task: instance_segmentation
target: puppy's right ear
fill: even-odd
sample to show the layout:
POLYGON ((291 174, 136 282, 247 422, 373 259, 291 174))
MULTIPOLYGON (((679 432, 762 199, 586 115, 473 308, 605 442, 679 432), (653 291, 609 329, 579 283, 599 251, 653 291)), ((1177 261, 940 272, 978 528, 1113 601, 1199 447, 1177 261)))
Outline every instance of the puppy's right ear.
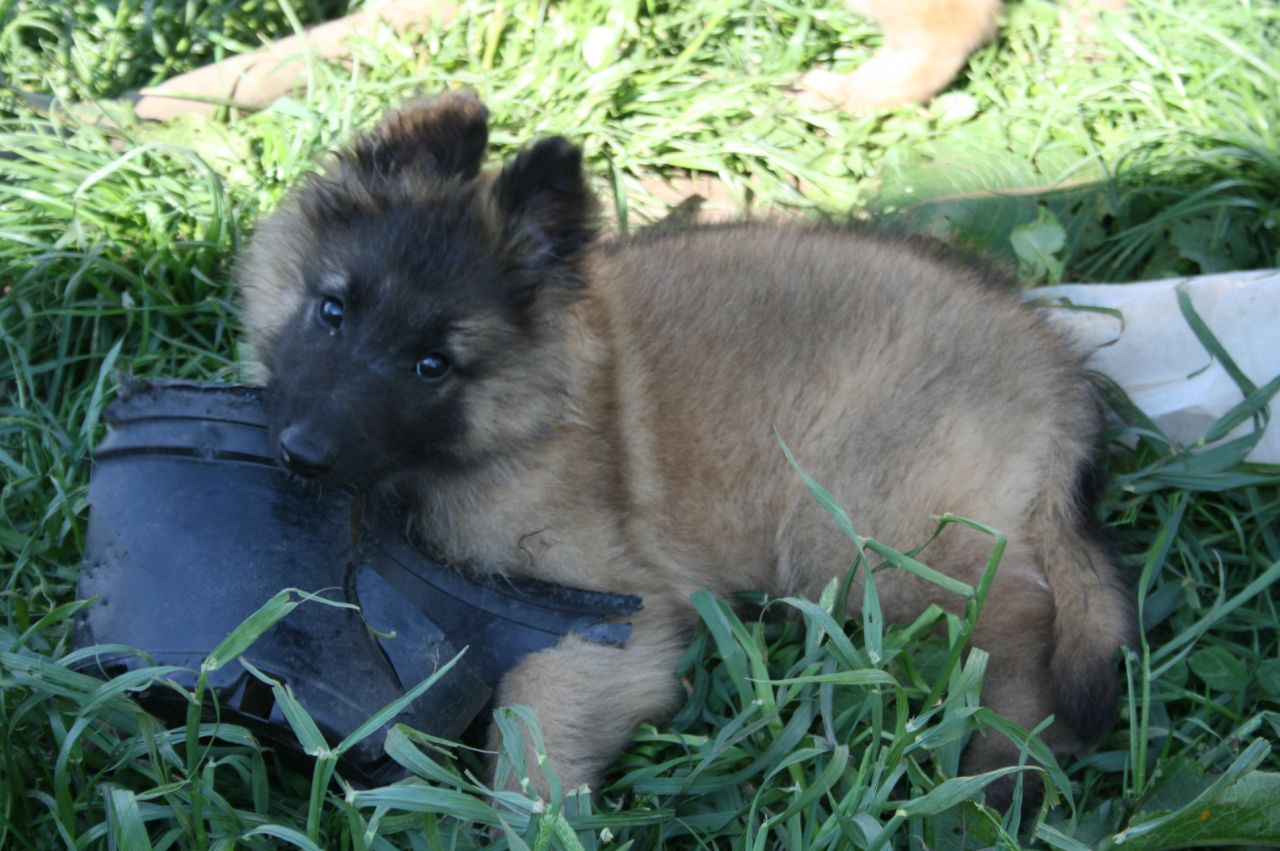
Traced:
POLYGON ((360 139, 346 160, 367 187, 389 178, 415 173, 424 177, 470 179, 477 175, 486 150, 488 133, 488 111, 473 94, 466 92, 449 92, 429 100, 416 103, 388 115, 376 130, 360 139))

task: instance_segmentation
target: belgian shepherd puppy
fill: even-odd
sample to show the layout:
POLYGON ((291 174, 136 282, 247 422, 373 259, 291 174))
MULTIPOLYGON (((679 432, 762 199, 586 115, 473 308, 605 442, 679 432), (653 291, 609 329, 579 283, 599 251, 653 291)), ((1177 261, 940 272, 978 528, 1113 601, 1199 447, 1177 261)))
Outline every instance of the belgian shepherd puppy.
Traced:
MULTIPOLYGON (((926 542, 944 511, 971 516, 1008 533, 1010 543, 972 642, 990 654, 985 703, 1028 728, 1055 714, 1044 738, 1060 752, 1078 749, 1112 723, 1117 686, 1112 657, 1135 629, 1128 595, 1107 549, 1092 531, 1082 496, 1099 430, 1098 408, 1073 353, 999 274, 943 260, 912 244, 819 227, 773 223, 661 232, 596 242, 597 205, 583 177, 581 150, 560 137, 539 140, 495 173, 480 173, 487 142, 487 111, 470 95, 449 94, 394 114, 295 193, 261 226, 238 270, 247 332, 265 375, 279 461, 300 478, 392 490, 415 508, 417 535, 449 560, 575 586, 640 595, 645 603, 626 648, 606 647, 571 638, 527 658, 501 683, 499 700, 538 709, 551 765, 563 783, 596 783, 642 720, 663 720, 683 699, 673 673, 695 620, 687 599, 698 588, 814 596, 852 563, 853 546, 810 495, 779 448, 779 436, 847 509, 860 533, 904 549, 926 542)), ((949 526, 921 557, 953 577, 976 583, 993 541, 969 528, 949 526)), ((931 603, 956 609, 956 597, 912 575, 885 569, 876 580, 886 618, 909 619, 931 603)), ((1016 761, 1017 749, 993 733, 971 741, 965 767, 976 772, 1016 761)))

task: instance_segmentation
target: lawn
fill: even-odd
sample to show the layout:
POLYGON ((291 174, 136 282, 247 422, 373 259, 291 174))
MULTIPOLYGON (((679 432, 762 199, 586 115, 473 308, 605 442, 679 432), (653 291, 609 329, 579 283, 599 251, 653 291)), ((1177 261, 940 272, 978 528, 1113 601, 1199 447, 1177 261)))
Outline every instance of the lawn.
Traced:
MULTIPOLYGON (((1115 533, 1138 600, 1146 638, 1123 659, 1127 687, 1114 730, 1094 750, 1051 769, 1043 808, 1005 815, 981 805, 983 780, 956 777, 963 739, 980 727, 1015 732, 976 705, 984 658, 958 653, 972 620, 933 613, 899 628, 847 617, 835 598, 768 603, 797 617, 754 620, 709 597, 696 600, 704 625, 680 668, 690 700, 668 725, 641 728, 598 796, 488 794, 477 754, 398 728, 386 745, 412 778, 381 789, 344 783, 338 750, 296 722, 314 764, 287 763, 243 729, 190 716, 176 727, 145 715, 128 695, 165 674, 158 668, 104 685, 69 669, 70 629, 86 520, 89 459, 120 372, 237 381, 245 376, 229 279, 232 256, 262 213, 331 149, 404 97, 464 84, 480 92, 493 112, 494 159, 538 134, 565 133, 584 145, 613 229, 637 229, 662 212, 651 193, 655 176, 713 175, 750 208, 923 232, 1016 267, 1025 284, 1130 280, 1280 266, 1280 10, 1273 0, 1131 0, 1128 11, 1085 22, 1063 2, 1010 2, 996 43, 978 52, 952 88, 928 105, 854 116, 805 112, 784 89, 806 67, 852 68, 878 44, 875 30, 834 2, 713 0, 692 4, 592 0, 464 2, 451 26, 403 36, 385 27, 354 44, 352 62, 310 66, 304 87, 258 112, 227 103, 215 116, 136 122, 114 97, 348 11, 339 2, 0 2, 0 381, 0 728, 0 848, 787 848, 1178 848, 1202 845, 1279 845, 1280 646, 1274 584, 1280 577, 1280 468, 1243 462, 1251 438, 1216 447, 1176 445, 1116 393, 1103 520, 1115 533), (1051 263, 1024 247, 1032 225, 1051 231, 1051 263)), ((1265 427, 1275 386, 1242 383, 1236 421, 1265 427)), ((1202 330, 1206 350, 1230 357, 1202 330)))

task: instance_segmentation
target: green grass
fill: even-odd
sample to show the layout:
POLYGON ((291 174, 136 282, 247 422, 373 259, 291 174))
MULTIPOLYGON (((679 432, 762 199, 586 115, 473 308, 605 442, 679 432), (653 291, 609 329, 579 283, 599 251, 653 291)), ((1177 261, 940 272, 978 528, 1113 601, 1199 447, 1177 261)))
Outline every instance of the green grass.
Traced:
MULTIPOLYGON (((616 223, 636 228, 650 209, 642 178, 693 171, 716 174, 759 206, 918 230, 1016 262, 1013 235, 1037 221, 1060 227, 1065 240, 1050 265, 1021 260, 1025 279, 1118 280, 1280 265, 1279 7, 1266 2, 1139 0, 1086 36, 1059 25, 1060 6, 1035 0, 1009 4, 998 44, 976 53, 965 78, 932 105, 857 117, 804 114, 781 90, 805 66, 852 67, 877 41, 873 30, 835 4, 717 0, 704 4, 470 2, 451 29, 403 40, 386 31, 357 46, 354 66, 316 66, 308 87, 268 109, 147 127, 125 120, 102 100, 340 11, 333 3, 185 4, 0 2, 0 335, 7 357, 0 369, 0 580, 0 847, 397 847, 670 848, 1017 847, 1095 848, 1131 827, 1124 849, 1280 842, 1272 815, 1280 806, 1280 760, 1267 745, 1280 734, 1280 655, 1273 584, 1280 570, 1280 470, 1241 463, 1246 444, 1219 450, 1172 445, 1121 399, 1104 508, 1138 592, 1147 639, 1125 661, 1129 685, 1115 731, 1093 751, 1049 774, 1051 808, 1016 820, 980 807, 977 783, 955 778, 962 740, 979 726, 1002 724, 975 706, 982 658, 957 658, 969 619, 931 612, 904 628, 845 618, 836 602, 771 601, 768 609, 801 617, 746 621, 710 598, 697 601, 705 623, 680 668, 691 698, 669 725, 642 728, 598 799, 489 796, 478 784, 480 758, 401 730, 387 746, 418 780, 369 791, 330 781, 334 753, 319 747, 315 770, 298 772, 235 726, 162 725, 127 699, 148 676, 104 685, 67 669, 71 615, 86 514, 87 462, 119 371, 234 380, 241 375, 228 263, 253 221, 326 152, 403 97, 461 83, 478 89, 492 109, 499 155, 539 133, 562 132, 582 141, 616 223), (97 106, 38 112, 34 94, 97 106)), ((1265 423, 1264 405, 1276 387, 1243 387, 1238 420, 1265 423)))

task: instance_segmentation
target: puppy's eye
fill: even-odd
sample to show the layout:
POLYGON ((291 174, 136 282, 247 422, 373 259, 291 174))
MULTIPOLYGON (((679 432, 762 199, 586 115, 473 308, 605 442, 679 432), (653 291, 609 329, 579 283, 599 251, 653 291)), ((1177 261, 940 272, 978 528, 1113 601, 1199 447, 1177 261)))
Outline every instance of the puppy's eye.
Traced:
POLYGON ((342 324, 344 313, 344 307, 342 301, 332 296, 326 296, 321 299, 318 310, 318 315, 321 322, 335 330, 342 324))
POLYGON ((448 359, 440 353, 431 353, 419 360, 415 366, 415 371, 418 377, 427 382, 436 382, 447 376, 451 369, 451 365, 448 359))

